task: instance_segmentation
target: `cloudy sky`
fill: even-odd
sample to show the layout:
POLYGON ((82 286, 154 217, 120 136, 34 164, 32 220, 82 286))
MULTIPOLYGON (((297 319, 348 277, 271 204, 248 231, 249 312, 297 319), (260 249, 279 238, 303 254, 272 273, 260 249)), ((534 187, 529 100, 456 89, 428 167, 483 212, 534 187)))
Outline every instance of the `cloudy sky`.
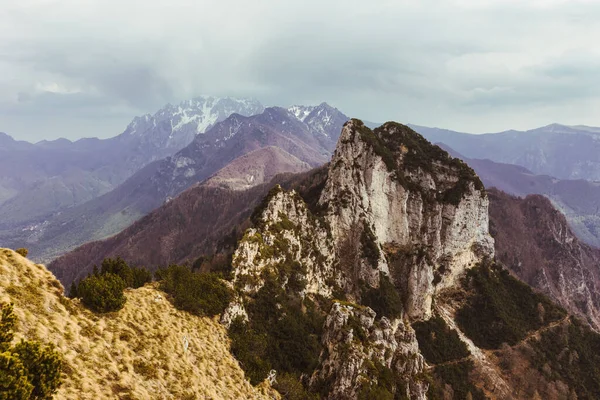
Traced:
POLYGON ((600 125, 600 2, 589 1, 495 0, 300 0, 211 0, 0 0, 0 130, 18 138, 32 141, 55 137, 114 136, 122 131, 133 116, 155 111, 168 102, 175 103, 201 94, 255 97, 267 105, 311 104, 326 101, 351 116, 373 121, 394 120, 471 132, 489 132, 513 128, 526 129, 553 123, 600 125))

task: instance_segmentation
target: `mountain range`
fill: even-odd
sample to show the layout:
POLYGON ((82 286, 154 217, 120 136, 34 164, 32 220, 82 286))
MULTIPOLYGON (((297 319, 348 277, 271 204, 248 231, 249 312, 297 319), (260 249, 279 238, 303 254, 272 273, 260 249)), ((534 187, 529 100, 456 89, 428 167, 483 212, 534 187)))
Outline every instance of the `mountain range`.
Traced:
POLYGON ((26 242, 36 260, 51 259, 83 243, 113 235, 189 187, 210 177, 219 170, 245 154, 268 147, 278 147, 283 153, 279 152, 279 160, 296 158, 299 162, 314 167, 327 162, 334 148, 342 125, 348 119, 340 111, 324 103, 314 107, 293 107, 294 112, 301 109, 305 112, 299 116, 287 109, 276 107, 267 108, 261 113, 248 117, 235 113, 215 125, 203 135, 197 135, 191 143, 170 157, 148 164, 111 191, 77 206, 66 209, 37 223, 19 227, 10 226, 0 231, 0 240, 10 246, 26 242))
POLYGON ((0 222, 0 230, 12 229, 38 223, 58 212, 88 201, 113 189, 147 164, 174 154, 190 143, 194 138, 233 113, 252 115, 262 112, 264 108, 257 100, 207 97, 199 97, 174 106, 169 104, 152 115, 148 114, 134 119, 120 135, 108 139, 86 138, 72 142, 66 139, 39 142, 35 144, 16 141, 6 134, 0 134, 0 222))
POLYGON ((532 194, 540 194, 545 196, 565 215, 570 227, 580 239, 586 243, 596 247, 600 247, 600 183, 581 179, 560 179, 546 175, 537 175, 523 167, 516 165, 495 162, 488 159, 483 160, 479 159, 467 158, 451 149, 447 145, 441 144, 452 155, 461 159, 469 164, 478 173, 487 188, 495 187, 510 194, 523 197, 532 194))
POLYGON ((557 124, 552 124, 547 126, 525 131, 512 130, 498 133, 480 134, 475 135, 437 128, 431 128, 413 125, 410 126, 433 143, 439 142, 444 143, 466 157, 478 159, 488 159, 497 162, 523 166, 534 173, 540 175, 547 175, 562 179, 584 179, 592 181, 600 181, 600 129, 586 126, 568 126, 557 124))

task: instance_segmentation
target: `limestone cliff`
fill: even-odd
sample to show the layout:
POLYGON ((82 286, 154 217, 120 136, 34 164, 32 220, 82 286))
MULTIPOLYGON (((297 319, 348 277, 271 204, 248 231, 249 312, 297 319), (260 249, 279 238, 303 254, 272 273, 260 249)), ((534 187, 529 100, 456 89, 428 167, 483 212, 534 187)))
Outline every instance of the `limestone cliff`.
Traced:
MULTIPOLYGON (((238 316, 253 329, 277 340, 277 333, 264 332, 262 327, 252 327, 253 318, 265 318, 255 309, 266 302, 264 297, 274 284, 284 292, 270 296, 305 309, 317 305, 325 315, 324 324, 313 334, 319 337, 321 349, 317 365, 299 376, 306 386, 330 399, 367 398, 390 392, 413 399, 424 399, 429 385, 411 321, 432 316, 432 301, 438 291, 456 286, 466 270, 487 257, 493 257, 493 242, 488 233, 488 200, 482 184, 470 168, 403 125, 389 122, 373 132, 356 119, 345 125, 318 199, 309 202, 294 191, 286 191, 277 185, 255 211, 252 219, 254 226, 246 232, 233 256, 232 279, 239 296, 224 314, 223 321, 229 326, 238 316), (335 302, 331 305, 331 299, 347 299, 353 303, 335 302)), ((289 308, 275 301, 275 313, 289 308)))
MULTIPOLYGON (((327 207, 326 219, 330 225, 339 256, 348 256, 348 249, 362 249, 358 263, 353 263, 353 277, 366 280, 373 286, 377 285, 380 271, 390 275, 406 296, 406 311, 411 317, 430 316, 432 297, 436 291, 456 284, 457 278, 468 268, 485 256, 493 257, 493 242, 488 232, 488 200, 481 181, 467 165, 451 157, 437 146, 432 145, 408 127, 389 122, 372 132, 361 121, 352 120, 344 126, 337 148, 330 165, 329 176, 319 203, 327 207)), ((356 282, 351 279, 346 285, 356 282)))

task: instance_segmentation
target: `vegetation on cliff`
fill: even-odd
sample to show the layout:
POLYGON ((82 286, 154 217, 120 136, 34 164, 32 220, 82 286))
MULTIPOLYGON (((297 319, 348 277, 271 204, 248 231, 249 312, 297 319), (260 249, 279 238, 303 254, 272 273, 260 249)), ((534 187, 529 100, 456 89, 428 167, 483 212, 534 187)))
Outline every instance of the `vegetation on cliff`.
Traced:
POLYGON ((547 324, 564 318, 566 313, 563 309, 553 303, 545 296, 535 292, 527 285, 511 276, 507 270, 492 261, 487 261, 468 271, 463 283, 464 287, 473 292, 466 305, 457 311, 456 319, 461 328, 470 339, 479 347, 486 349, 499 349, 503 343, 514 345, 526 337, 529 332, 537 330, 547 324))
POLYGON ((368 144, 376 154, 382 158, 389 172, 394 173, 395 177, 408 188, 421 193, 426 201, 436 200, 448 204, 458 205, 464 196, 470 189, 470 185, 485 195, 483 183, 471 168, 461 160, 450 156, 446 151, 428 141, 422 136, 407 126, 394 122, 388 122, 372 131, 361 121, 353 118, 354 123, 362 141, 368 144), (437 193, 431 193, 422 189, 418 183, 413 181, 411 174, 418 170, 426 171, 434 177, 441 172, 449 171, 459 176, 454 185, 448 187, 437 193))

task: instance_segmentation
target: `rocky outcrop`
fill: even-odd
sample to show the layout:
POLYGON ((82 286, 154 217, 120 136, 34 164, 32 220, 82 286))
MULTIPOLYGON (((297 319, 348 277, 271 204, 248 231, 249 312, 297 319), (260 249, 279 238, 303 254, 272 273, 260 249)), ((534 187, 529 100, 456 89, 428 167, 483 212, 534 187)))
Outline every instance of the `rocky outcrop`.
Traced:
POLYGON ((331 386, 330 399, 356 399, 361 391, 366 392, 374 386, 383 385, 386 372, 399 379, 396 397, 425 400, 428 384, 422 379, 425 362, 419 350, 414 331, 410 326, 399 320, 391 321, 384 317, 376 321, 376 313, 368 307, 334 302, 324 326, 323 344, 325 348, 324 356, 319 369, 311 378, 311 384, 316 387, 323 382, 329 382, 331 386))
POLYGON ((330 297, 336 282, 334 269, 335 255, 332 239, 324 221, 317 219, 308 209, 302 198, 294 191, 286 192, 278 185, 271 190, 261 206, 255 211, 255 227, 248 230, 240 242, 233 256, 233 281, 235 286, 247 293, 259 291, 264 282, 264 275, 269 273, 278 274, 285 273, 284 286, 298 284, 297 278, 301 278, 306 285, 300 290, 302 295, 309 293, 330 297))

